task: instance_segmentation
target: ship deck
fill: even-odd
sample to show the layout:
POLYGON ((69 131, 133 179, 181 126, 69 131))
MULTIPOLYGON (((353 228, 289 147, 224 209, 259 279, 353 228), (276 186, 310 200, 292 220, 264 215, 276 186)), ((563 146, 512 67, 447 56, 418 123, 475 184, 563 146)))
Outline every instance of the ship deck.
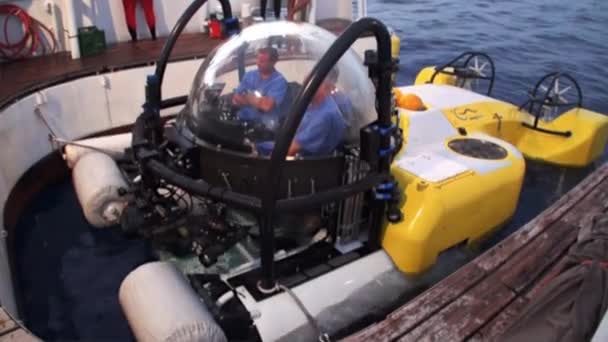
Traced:
MULTIPOLYGON (((50 86, 78 78, 97 74, 155 64, 167 38, 160 38, 156 40, 142 40, 135 42, 121 42, 108 47, 102 54, 76 59, 72 59, 69 52, 65 52, 0 64, 0 109, 25 96, 50 86)), ((218 45, 223 41, 211 39, 206 35, 201 33, 183 33, 176 43, 169 61, 177 61, 205 57, 218 45)))
MULTIPOLYGON (((50 86, 78 78, 87 76, 149 65, 154 65, 168 37, 160 37, 156 40, 140 40, 136 42, 120 42, 109 46, 103 53, 78 59, 72 59, 69 52, 64 52, 5 63, 0 63, 0 110, 20 98, 50 86)), ((181 33, 174 47, 170 58, 172 62, 197 58, 204 58, 216 47, 224 41, 210 38, 206 33, 181 33)), ((317 25, 337 34, 345 30, 350 21, 338 18, 330 18, 318 21, 317 25)))

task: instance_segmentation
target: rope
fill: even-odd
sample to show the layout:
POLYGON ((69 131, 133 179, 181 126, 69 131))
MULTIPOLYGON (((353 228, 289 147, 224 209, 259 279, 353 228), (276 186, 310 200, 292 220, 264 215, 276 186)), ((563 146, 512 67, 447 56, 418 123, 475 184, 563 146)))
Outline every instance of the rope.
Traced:
POLYGON ((319 342, 329 342, 331 341, 328 334, 323 332, 321 328, 315 319, 300 300, 297 295, 284 285, 278 284, 277 287, 285 292, 293 299, 304 314, 309 322, 313 327, 317 333, 319 342))
POLYGON ((0 40, 0 59, 9 60, 16 60, 33 56, 38 53, 43 54, 55 52, 57 43, 55 37, 50 29, 39 21, 28 14, 25 10, 18 6, 10 4, 0 5, 0 17, 4 16, 3 29, 3 39, 0 40), (15 42, 10 42, 8 25, 10 18, 16 18, 20 23, 23 30, 23 35, 19 41, 15 42))

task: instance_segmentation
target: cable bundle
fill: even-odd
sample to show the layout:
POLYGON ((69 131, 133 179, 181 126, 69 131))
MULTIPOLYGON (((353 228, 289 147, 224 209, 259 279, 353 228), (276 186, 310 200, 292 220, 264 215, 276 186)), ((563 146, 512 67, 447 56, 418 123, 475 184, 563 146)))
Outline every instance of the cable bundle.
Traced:
POLYGON ((18 6, 10 4, 0 5, 0 17, 4 17, 3 28, 4 39, 0 41, 0 59, 11 60, 15 60, 30 57, 39 52, 43 54, 55 52, 56 46, 56 40, 51 30, 39 21, 28 14, 25 10, 18 6), (8 22, 11 17, 13 17, 20 21, 24 33, 21 39, 17 42, 9 42, 8 22), (49 36, 45 38, 45 32, 49 36))

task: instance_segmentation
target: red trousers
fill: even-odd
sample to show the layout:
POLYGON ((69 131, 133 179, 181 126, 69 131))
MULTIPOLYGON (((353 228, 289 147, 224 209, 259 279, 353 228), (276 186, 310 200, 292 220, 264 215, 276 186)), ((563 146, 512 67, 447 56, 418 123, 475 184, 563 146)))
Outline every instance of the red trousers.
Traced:
MULTIPOLYGON (((127 25, 130 30, 136 30, 136 14, 135 16, 136 3, 138 0, 123 0, 123 3, 127 25)), ((147 24, 151 31, 155 27, 155 15, 154 11, 153 0, 139 0, 140 1, 144 11, 147 24)))

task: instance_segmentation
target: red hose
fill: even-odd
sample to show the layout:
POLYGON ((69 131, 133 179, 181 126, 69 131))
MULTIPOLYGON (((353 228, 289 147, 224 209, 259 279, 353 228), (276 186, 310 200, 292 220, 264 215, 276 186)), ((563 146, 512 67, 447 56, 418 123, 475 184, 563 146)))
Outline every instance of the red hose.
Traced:
POLYGON ((3 31, 3 40, 0 40, 0 58, 7 60, 15 60, 30 57, 37 53, 46 54, 47 50, 51 53, 55 52, 56 48, 56 40, 50 29, 36 19, 30 16, 25 10, 18 6, 10 4, 0 5, 0 17, 4 16, 3 31), (13 43, 9 41, 8 30, 8 22, 11 17, 16 18, 21 23, 23 30, 23 35, 19 41, 13 43), (45 33, 49 36, 45 40, 45 33))

